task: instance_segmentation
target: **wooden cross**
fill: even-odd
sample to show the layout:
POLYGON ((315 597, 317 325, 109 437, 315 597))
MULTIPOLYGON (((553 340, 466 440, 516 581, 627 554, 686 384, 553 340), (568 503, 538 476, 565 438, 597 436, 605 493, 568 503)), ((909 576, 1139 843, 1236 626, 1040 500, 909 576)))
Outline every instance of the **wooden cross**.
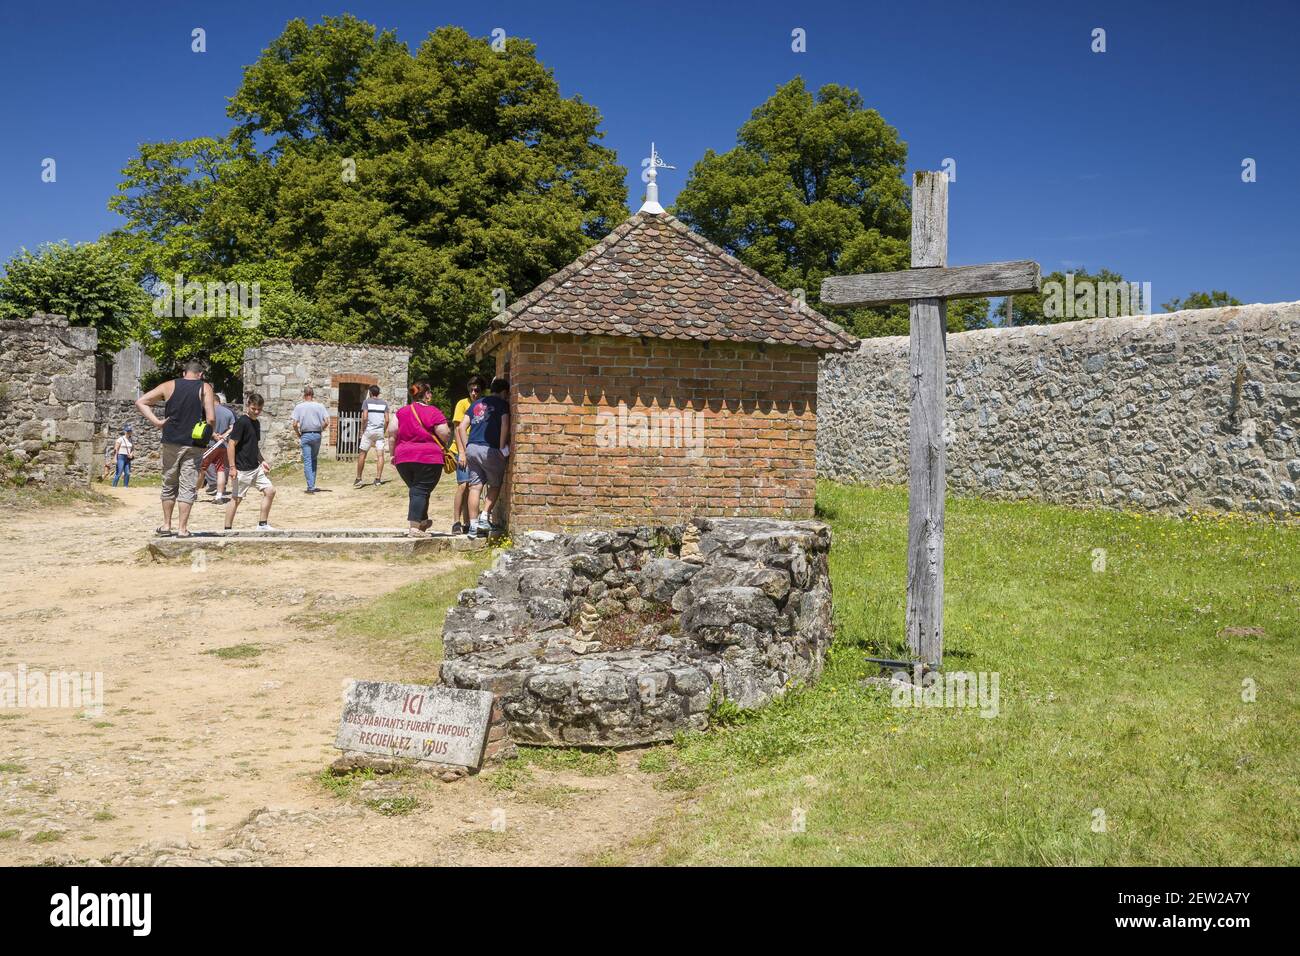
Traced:
POLYGON ((943 545, 945 478, 944 414, 946 334, 946 299, 1039 292, 1041 280, 1039 264, 1028 260, 947 268, 947 173, 921 171, 914 175, 910 271, 830 277, 822 281, 821 304, 837 306, 873 306, 909 302, 911 395, 909 471, 909 504, 906 623, 908 644, 917 660, 932 668, 943 663, 943 545))

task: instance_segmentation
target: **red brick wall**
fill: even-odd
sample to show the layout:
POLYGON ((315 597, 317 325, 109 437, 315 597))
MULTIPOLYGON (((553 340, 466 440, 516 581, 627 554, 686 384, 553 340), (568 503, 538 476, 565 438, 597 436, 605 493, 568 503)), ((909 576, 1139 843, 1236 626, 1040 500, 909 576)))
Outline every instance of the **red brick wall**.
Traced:
POLYGON ((498 374, 510 367, 513 442, 503 502, 513 530, 579 526, 626 526, 649 520, 680 520, 694 515, 808 518, 814 515, 817 353, 807 349, 727 343, 691 343, 609 337, 526 335, 511 336, 497 353, 498 374))

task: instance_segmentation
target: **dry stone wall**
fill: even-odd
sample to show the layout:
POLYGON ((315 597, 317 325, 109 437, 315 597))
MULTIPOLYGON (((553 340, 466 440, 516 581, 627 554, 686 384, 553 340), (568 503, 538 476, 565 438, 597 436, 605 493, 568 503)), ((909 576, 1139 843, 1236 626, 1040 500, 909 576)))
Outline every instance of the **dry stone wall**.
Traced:
MULTIPOLYGON (((155 474, 161 472, 161 430, 150 423, 137 410, 134 400, 119 399, 104 390, 96 393, 95 414, 95 454, 102 457, 107 446, 111 446, 119 434, 123 425, 130 424, 134 427, 132 437, 134 451, 132 466, 132 475, 155 474)), ((227 406, 237 415, 242 413, 242 404, 235 402, 226 402, 227 406)), ((164 404, 154 405, 154 412, 161 419, 164 415, 164 404)))
MULTIPOLYGON (((1180 512, 1211 509, 1300 514, 1300 302, 1201 310, 962 333, 948 336, 945 437, 949 487, 953 493, 1180 512)), ((856 351, 825 357, 820 368, 817 461, 819 475, 841 481, 906 483, 909 436, 909 344, 906 336, 864 340, 856 351)))
POLYGON ((746 709, 763 705, 795 683, 816 683, 833 637, 832 597, 828 566, 831 532, 822 522, 703 517, 686 524, 563 534, 529 531, 482 576, 477 587, 462 592, 444 620, 442 681, 452 686, 496 693, 514 741, 545 745, 630 746, 671 739, 680 731, 706 728, 711 703, 725 701, 746 709))
POLYGON ((91 475, 97 471, 100 458, 94 450, 96 329, 70 326, 65 317, 39 313, 27 320, 0 320, 0 449, 7 458, 5 470, 22 474, 26 480, 48 486, 88 486, 91 475))
POLYGON ((323 436, 321 455, 334 457, 340 385, 362 386, 379 385, 382 395, 395 409, 407 401, 409 351, 397 347, 332 343, 306 340, 272 339, 244 352, 243 381, 245 393, 258 392, 266 399, 262 422, 262 449, 269 461, 280 463, 301 458, 299 444, 292 429, 290 415, 295 405, 302 400, 302 390, 309 385, 315 390, 314 399, 329 408, 333 417, 328 435, 323 436))

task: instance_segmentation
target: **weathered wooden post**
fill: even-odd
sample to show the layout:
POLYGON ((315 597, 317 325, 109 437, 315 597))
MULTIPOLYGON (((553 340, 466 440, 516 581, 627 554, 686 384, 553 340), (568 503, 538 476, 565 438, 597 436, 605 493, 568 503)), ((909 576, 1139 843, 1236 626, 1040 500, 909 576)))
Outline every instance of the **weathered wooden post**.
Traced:
POLYGON ((832 277, 822 281, 821 302, 827 306, 876 306, 908 301, 910 316, 910 356, 909 535, 907 573, 907 642, 917 660, 932 668, 943 663, 943 541, 946 480, 944 430, 945 408, 946 299, 1038 292, 1041 281, 1039 264, 1028 260, 947 268, 947 173, 922 171, 914 175, 912 215, 911 269, 901 272, 832 277))

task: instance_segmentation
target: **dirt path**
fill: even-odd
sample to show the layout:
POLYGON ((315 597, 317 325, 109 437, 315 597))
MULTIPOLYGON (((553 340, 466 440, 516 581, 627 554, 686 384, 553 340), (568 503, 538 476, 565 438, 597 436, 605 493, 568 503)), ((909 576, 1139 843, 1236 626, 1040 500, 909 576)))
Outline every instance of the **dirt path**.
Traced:
MULTIPOLYGON (((461 557, 418 563, 337 559, 213 560, 204 571, 149 561, 140 555, 158 521, 157 487, 105 490, 121 504, 110 509, 58 508, 12 515, 0 535, 0 672, 69 671, 103 673, 103 712, 31 707, 0 711, 0 865, 112 857, 115 861, 340 864, 437 863, 557 863, 582 861, 641 832, 672 802, 626 755, 600 776, 535 770, 523 785, 504 791, 490 773, 450 784, 416 778, 339 796, 317 779, 332 758, 341 688, 346 678, 422 679, 433 675, 401 672, 399 648, 387 656, 380 641, 359 647, 313 621, 315 615, 363 605, 406 583, 450 570, 461 557), (220 657, 211 651, 250 644, 262 651, 256 658, 220 657)), ((402 526, 406 491, 400 482, 353 491, 346 466, 328 463, 324 481, 337 491, 308 497, 299 481, 283 478, 271 522, 278 527, 402 526)), ((220 528, 219 507, 199 502, 191 524, 194 531, 220 528)), ((450 514, 450 484, 438 488, 437 515, 450 514)), ((251 526, 257 517, 250 499, 236 526, 251 526)))

